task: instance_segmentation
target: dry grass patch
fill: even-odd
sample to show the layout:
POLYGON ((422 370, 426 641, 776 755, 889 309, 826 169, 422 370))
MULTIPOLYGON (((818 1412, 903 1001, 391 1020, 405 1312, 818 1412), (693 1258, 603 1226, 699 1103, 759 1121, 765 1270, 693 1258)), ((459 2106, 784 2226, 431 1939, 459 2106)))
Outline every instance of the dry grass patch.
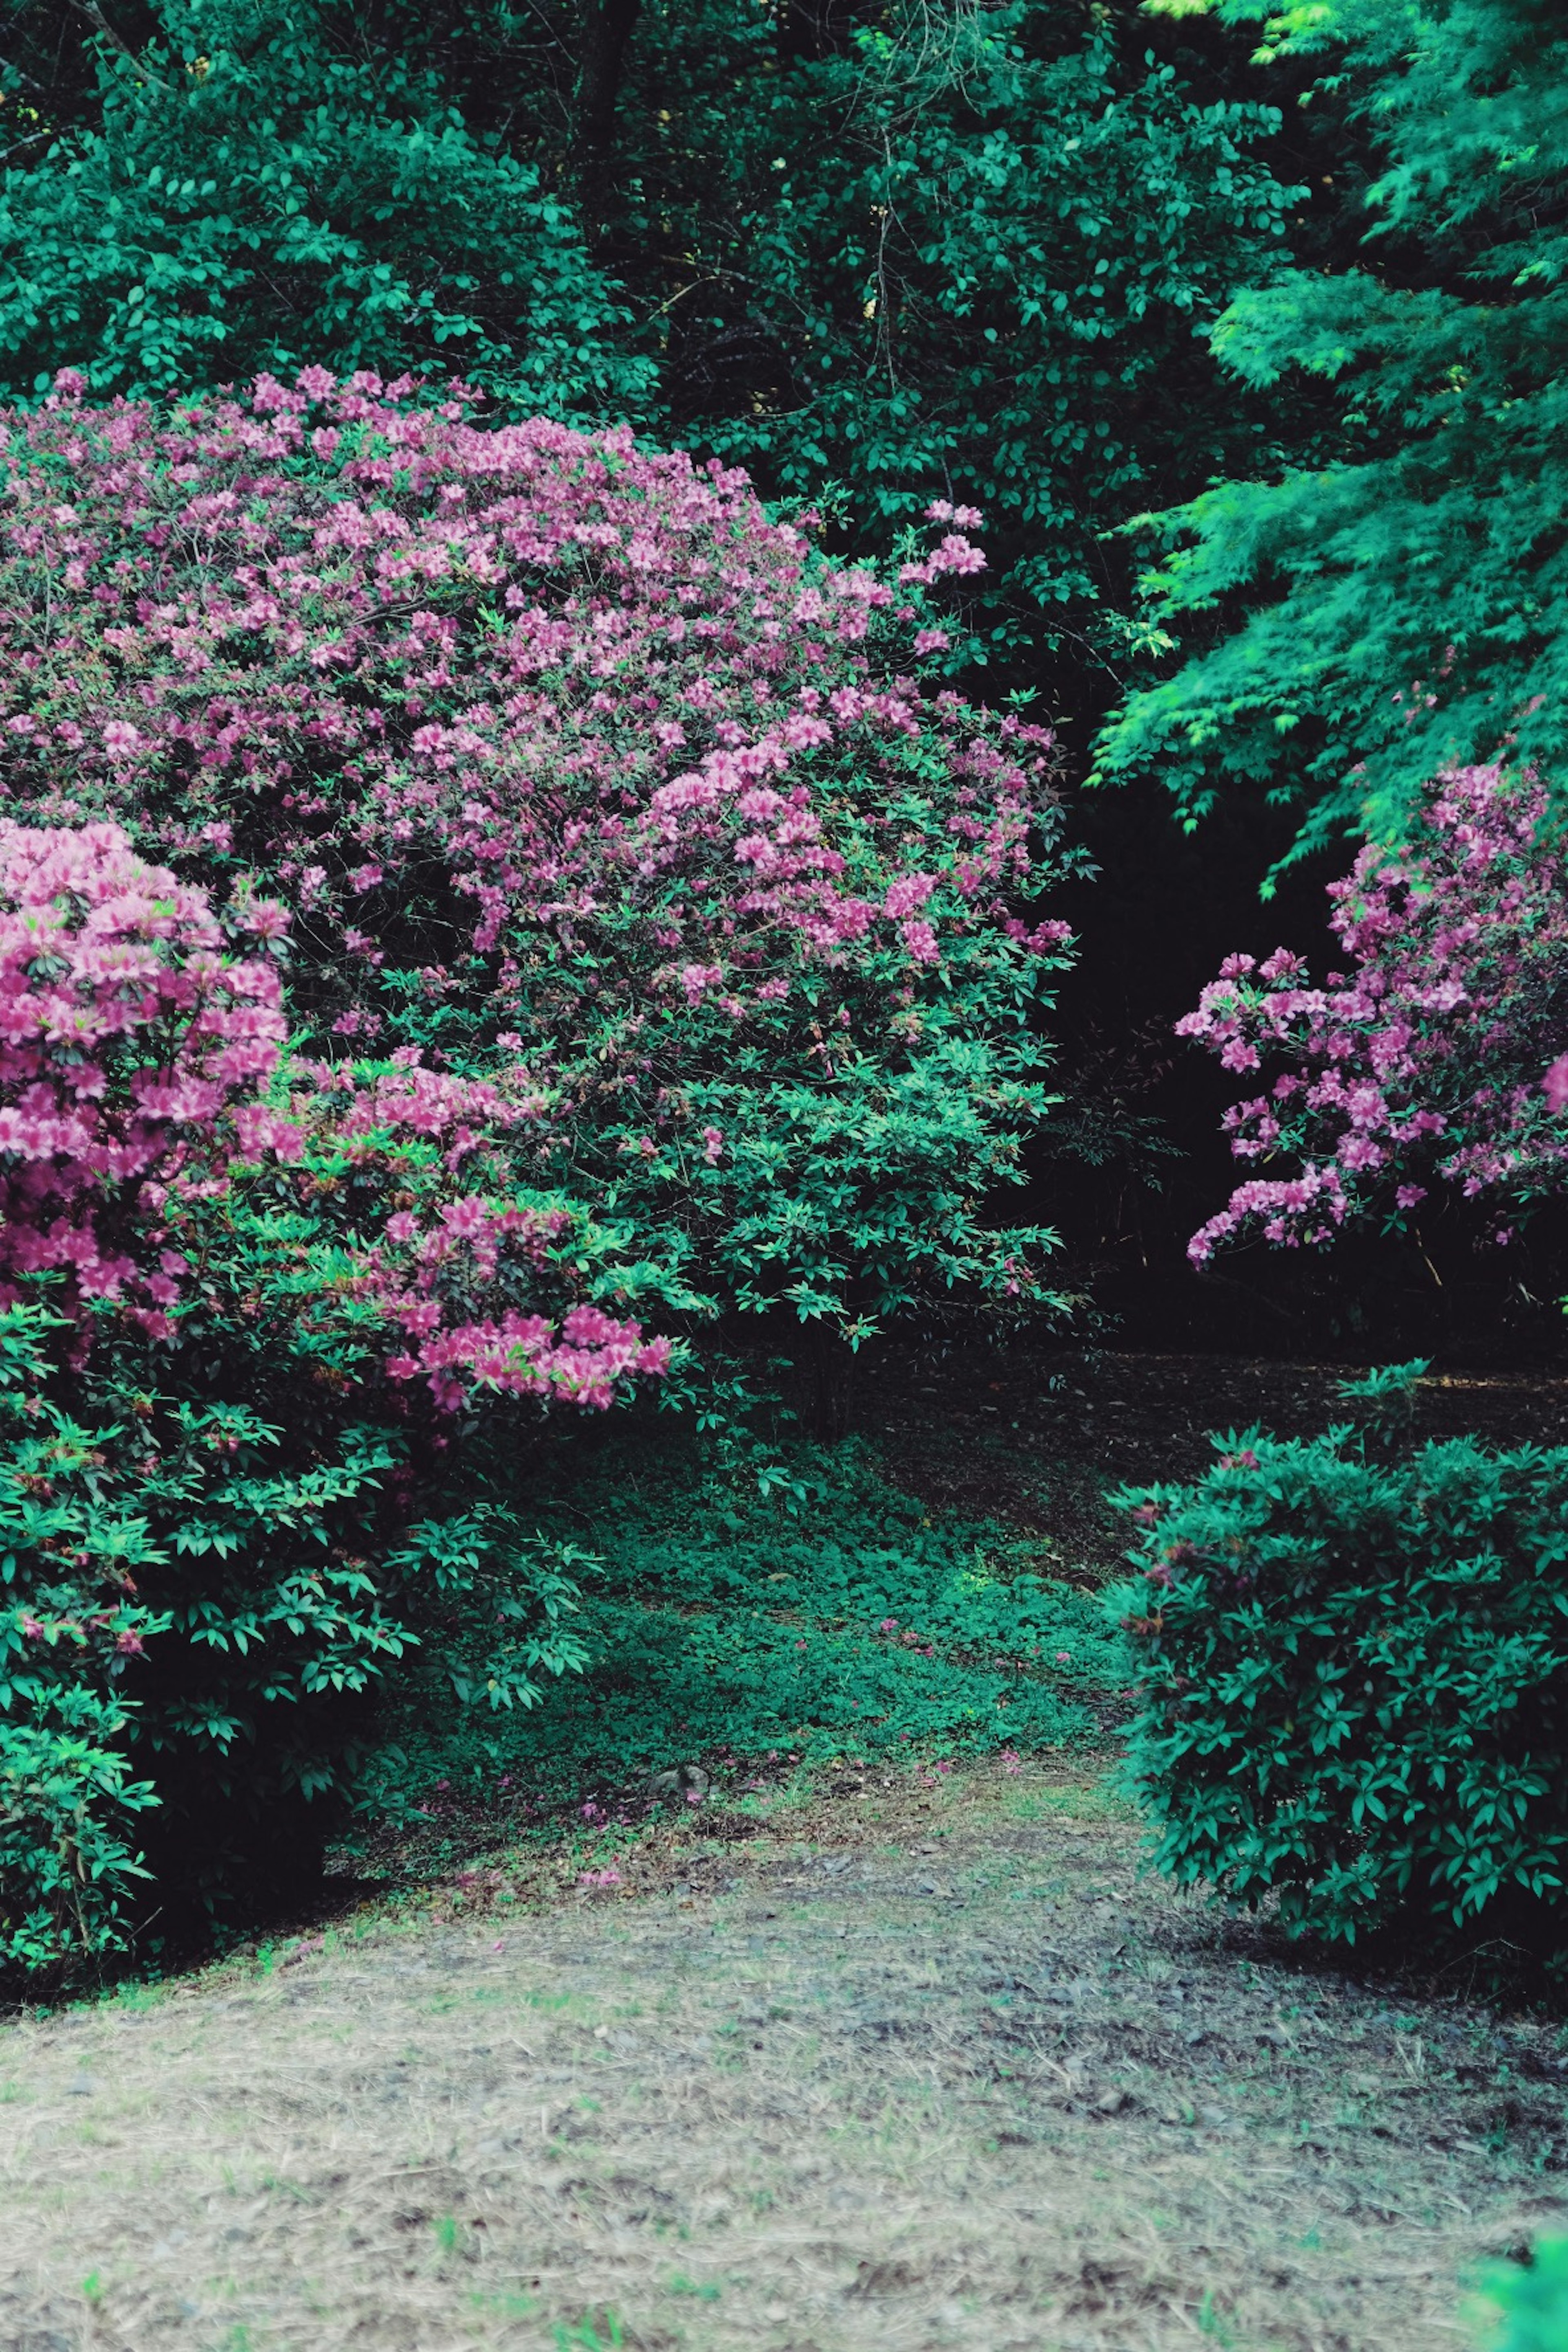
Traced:
POLYGON ((63 2015, 19 2018, 0 2032, 0 2190, 7 2218, 0 2279, 0 2343, 15 2352, 444 2352, 449 2347, 646 2346, 701 2352, 1119 2352, 1211 2341, 1237 2352, 1414 2352, 1461 2343, 1455 2283, 1475 2259, 1568 2219, 1563 2055, 1551 2025, 1316 1973, 1135 1874, 1136 1829, 1092 1782, 986 1769, 942 1784, 874 1788, 720 1838, 692 1824, 649 1838, 616 1890, 557 1892, 547 1906, 447 1920, 367 1912, 293 1947, 63 2015))

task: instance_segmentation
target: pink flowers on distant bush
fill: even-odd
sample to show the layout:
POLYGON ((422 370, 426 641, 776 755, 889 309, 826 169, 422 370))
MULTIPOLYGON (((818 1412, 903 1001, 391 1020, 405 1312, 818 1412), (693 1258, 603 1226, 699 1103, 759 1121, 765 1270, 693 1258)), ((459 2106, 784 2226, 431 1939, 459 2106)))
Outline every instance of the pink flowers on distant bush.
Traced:
POLYGON ((277 964, 245 938, 258 921, 270 929, 272 911, 240 903, 221 924, 205 895, 138 856, 119 825, 105 822, 73 830, 0 823, 0 1301, 14 1300, 19 1276, 63 1276, 62 1304, 90 1297, 121 1299, 148 1331, 163 1334, 189 1265, 170 1241, 163 1213, 173 1196, 222 1183, 225 1160, 289 1145, 293 1131, 263 1101, 286 1034, 277 964))
POLYGON ((1568 1167, 1568 1057, 1559 1055, 1568 1023, 1568 866, 1547 822, 1547 795, 1539 782, 1486 766, 1446 773, 1433 786, 1414 841, 1401 853, 1367 845, 1348 877, 1331 887, 1332 927, 1351 966, 1311 987, 1301 959, 1282 949, 1263 962, 1234 956, 1177 1029, 1208 1046, 1229 1070, 1259 1071, 1268 1057, 1284 1066, 1267 1089, 1226 1113, 1233 1153, 1244 1161, 1289 1164, 1290 1173, 1251 1177, 1193 1239, 1189 1254, 1200 1265, 1224 1242, 1253 1230, 1288 1246, 1322 1242, 1377 1202, 1399 1217, 1418 1205, 1439 1179, 1472 1196, 1500 1191, 1520 1202, 1562 1188, 1568 1167))

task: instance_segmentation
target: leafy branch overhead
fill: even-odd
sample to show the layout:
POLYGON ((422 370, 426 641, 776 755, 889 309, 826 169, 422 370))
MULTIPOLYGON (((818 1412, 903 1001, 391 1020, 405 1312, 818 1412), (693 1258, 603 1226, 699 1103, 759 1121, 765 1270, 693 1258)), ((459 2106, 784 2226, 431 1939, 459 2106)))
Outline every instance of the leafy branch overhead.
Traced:
MULTIPOLYGON (((1270 12, 1269 58, 1308 58, 1320 77, 1319 98, 1345 90, 1374 157, 1360 257, 1327 274, 1298 269, 1237 297, 1213 331, 1215 357, 1247 392, 1275 396, 1293 381, 1316 379, 1331 388, 1339 423, 1331 458, 1237 475, 1153 520, 1168 551, 1145 582, 1149 618, 1182 658, 1167 677, 1135 692, 1105 732, 1099 757, 1107 779, 1156 768, 1189 819, 1202 815, 1228 778, 1301 808, 1299 856, 1342 828, 1398 833, 1426 780, 1445 766, 1514 758, 1552 770, 1559 760, 1568 610, 1568 237, 1562 224, 1568 184, 1568 32, 1551 0, 1346 0, 1344 6, 1270 12)), ((1264 16, 1261 0, 1223 0, 1227 23, 1264 16)))

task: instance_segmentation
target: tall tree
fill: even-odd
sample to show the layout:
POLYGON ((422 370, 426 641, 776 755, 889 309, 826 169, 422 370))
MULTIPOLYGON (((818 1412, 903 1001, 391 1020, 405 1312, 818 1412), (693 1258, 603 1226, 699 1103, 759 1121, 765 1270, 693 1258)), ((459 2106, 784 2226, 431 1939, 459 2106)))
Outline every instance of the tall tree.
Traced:
MULTIPOLYGON (((1204 812, 1226 776, 1301 806, 1296 856, 1341 827, 1401 833, 1426 780, 1443 766, 1506 756, 1563 773, 1562 712, 1568 705, 1568 26, 1553 0, 1317 0, 1276 13, 1263 54, 1315 59, 1321 89, 1345 85, 1382 157, 1358 266, 1330 273, 1298 270, 1237 299, 1214 329, 1214 352, 1241 387, 1271 395, 1306 376, 1331 385, 1340 407, 1339 447, 1331 463, 1245 470, 1157 520, 1169 551, 1148 582, 1150 624, 1186 659, 1131 697, 1103 739, 1100 766, 1108 777, 1157 768, 1190 818, 1204 812)), ((1219 0, 1231 21, 1262 16, 1265 0, 1219 0)))

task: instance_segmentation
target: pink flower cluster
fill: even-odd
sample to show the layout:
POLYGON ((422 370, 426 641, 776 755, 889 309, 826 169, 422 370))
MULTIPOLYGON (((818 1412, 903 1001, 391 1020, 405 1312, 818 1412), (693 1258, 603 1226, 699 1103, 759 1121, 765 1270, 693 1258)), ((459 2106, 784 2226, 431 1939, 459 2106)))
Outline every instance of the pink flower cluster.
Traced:
POLYGON ((16 1276, 62 1276, 62 1304, 93 1297, 121 1300, 146 1330, 163 1336, 189 1267, 165 1230, 170 1198, 213 1182, 225 1160, 288 1146, 293 1131, 262 1100, 286 1036, 278 966, 267 954, 235 950, 234 939, 273 929, 274 908, 241 902, 221 925, 204 892, 146 863, 112 822, 70 830, 0 823, 0 1298, 15 1298, 16 1276))
POLYGON ((584 1302, 555 1321, 531 1305, 542 1287, 561 1288, 548 1253, 574 1226, 570 1211, 505 1204, 464 1187, 465 1163, 510 1130, 537 1122, 544 1106, 523 1071, 492 1083, 428 1070, 412 1051, 371 1074, 304 1065, 279 1071, 286 1028, 277 959, 253 951, 256 933, 279 937, 278 909, 242 894, 221 923, 205 893, 141 858, 116 824, 35 829, 0 821, 0 1297, 14 1298, 22 1277, 64 1276, 56 1296, 69 1312, 89 1299, 113 1300, 150 1336, 166 1338, 192 1267, 186 1243, 202 1211, 228 1201, 239 1168, 264 1160, 272 1184, 286 1164, 308 1189, 311 1150, 321 1145, 418 1204, 388 1215, 377 1242, 346 1229, 343 1295, 397 1336, 387 1370, 398 1381, 424 1375, 439 1408, 455 1409, 475 1386, 604 1407, 623 1378, 662 1373, 669 1346, 584 1302), (266 1098, 276 1075, 295 1081, 287 1116, 266 1098))
POLYGON ((1331 893, 1332 928, 1351 967, 1310 987, 1301 959, 1282 949, 1264 961, 1233 956, 1177 1030, 1204 1043, 1233 1072, 1258 1071, 1268 1056, 1285 1063, 1267 1091, 1237 1104, 1225 1116, 1234 1155, 1245 1160, 1293 1162, 1290 1174, 1249 1178, 1188 1245, 1196 1264, 1249 1228, 1285 1246, 1321 1243, 1378 1200, 1398 1216, 1417 1206, 1438 1178, 1473 1196, 1500 1191, 1520 1202, 1563 1188, 1568 1166, 1568 1057, 1547 1064, 1562 1042, 1568 987, 1568 866, 1547 821, 1546 791, 1533 776, 1511 777, 1494 765, 1447 772, 1433 785, 1411 845, 1395 853, 1370 844, 1331 893))
MULTIPOLYGON (((778 1019, 811 966, 874 977, 880 996, 918 986, 965 942, 1005 961, 1057 956, 1063 928, 1022 923, 1015 895, 1037 889, 1055 819, 1048 734, 925 689, 900 662, 942 635, 921 627, 922 587, 984 562, 958 530, 907 572, 904 603, 868 570, 826 563, 800 528, 771 520, 742 475, 641 450, 627 431, 586 435, 544 421, 480 431, 461 386, 440 406, 406 404, 405 386, 309 370, 289 388, 262 377, 247 398, 89 410, 68 381, 36 411, 5 419, 14 459, 0 511, 1 790, 44 822, 107 809, 182 871, 253 870, 308 920, 316 1033, 371 1051, 409 1004, 483 1003, 487 1035, 528 1023, 562 1059, 653 1066, 649 1021, 778 1019)), ((936 521, 978 519, 939 501, 936 521)))
POLYGON ((671 1344, 583 1301, 557 1318, 538 1311, 539 1293, 563 1286, 556 1260, 576 1227, 574 1213, 566 1206, 526 1204, 470 1187, 467 1172, 477 1158, 504 1177, 506 1138, 540 1123, 545 1107, 521 1067, 499 1081, 468 1079, 426 1067, 414 1049, 402 1049, 391 1066, 378 1068, 297 1064, 290 1118, 307 1158, 323 1149, 351 1170, 372 1198, 392 1193, 402 1204, 382 1217, 378 1231, 350 1234, 341 1293, 389 1334, 385 1371, 396 1382, 423 1379, 438 1408, 448 1412, 468 1402, 475 1389, 604 1409, 626 1378, 660 1376, 668 1370, 671 1344))

